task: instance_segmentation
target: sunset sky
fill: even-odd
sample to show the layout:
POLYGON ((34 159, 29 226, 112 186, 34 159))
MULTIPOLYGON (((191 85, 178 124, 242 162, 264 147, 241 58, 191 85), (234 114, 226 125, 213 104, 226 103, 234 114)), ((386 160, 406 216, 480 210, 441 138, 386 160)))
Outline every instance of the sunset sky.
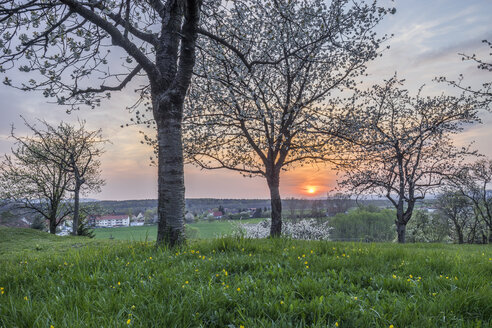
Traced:
MULTIPOLYGON (((490 50, 480 41, 484 39, 492 40, 492 0, 452 0, 415 1, 401 0, 391 3, 397 10, 396 14, 387 18, 377 29, 380 33, 395 34, 388 44, 392 47, 380 58, 369 64, 369 76, 365 81, 366 86, 390 78, 396 71, 399 78, 406 78, 406 87, 413 91, 423 84, 427 85, 425 90, 429 94, 440 94, 442 86, 431 81, 435 76, 445 76, 455 80, 461 72, 467 84, 476 86, 491 79, 490 73, 480 72, 473 63, 462 61, 458 53, 475 54, 490 61, 490 50)), ((12 122, 18 135, 27 133, 19 114, 31 121, 36 118, 42 118, 53 124, 57 124, 61 121, 74 122, 78 118, 85 119, 90 129, 102 128, 104 136, 113 143, 106 145, 106 152, 102 158, 102 171, 106 184, 101 193, 87 197, 109 200, 157 198, 156 168, 149 165, 152 151, 140 143, 139 127, 119 128, 133 116, 124 109, 134 98, 133 90, 129 88, 120 93, 114 93, 111 101, 104 102, 102 106, 93 110, 86 108, 68 115, 62 107, 47 103, 41 93, 25 93, 0 84, 0 154, 9 153, 13 141, 8 138, 12 122)), ((204 197, 211 198, 270 198, 264 178, 244 178, 237 173, 224 170, 216 171, 204 171, 188 165, 185 170, 186 198, 204 197)), ((321 197, 336 186, 336 177, 326 166, 303 167, 281 174, 281 197, 321 197)), ((455 140, 459 145, 475 141, 475 147, 484 154, 492 158, 492 113, 481 112, 483 124, 468 127, 465 132, 457 136, 455 140)), ((26 78, 20 72, 12 71, 8 75, 15 82, 17 77, 26 78)))

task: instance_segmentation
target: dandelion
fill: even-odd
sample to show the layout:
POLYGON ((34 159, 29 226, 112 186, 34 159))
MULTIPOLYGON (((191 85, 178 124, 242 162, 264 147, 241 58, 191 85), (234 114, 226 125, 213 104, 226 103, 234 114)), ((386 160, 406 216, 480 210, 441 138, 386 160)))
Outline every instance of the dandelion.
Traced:
POLYGON ((216 277, 219 277, 219 274, 216 274, 216 277))
POLYGON ((392 275, 393 279, 396 279, 398 277, 394 274, 392 275))
POLYGON ((284 303, 284 301, 280 301, 280 304, 283 305, 284 303))
POLYGON ((250 252, 249 256, 251 257, 252 255, 250 252))
POLYGON ((50 325, 50 328, 56 328, 52 325, 50 325))
POLYGON ((185 284, 189 284, 189 281, 185 281, 185 284))
POLYGON ((28 297, 26 295, 24 298, 25 301, 28 301, 28 297))
POLYGON ((237 290, 239 293, 241 289, 238 287, 237 290))
POLYGON ((309 267, 310 266, 306 265, 306 269, 309 269, 309 267))
POLYGON ((135 305, 132 305, 131 308, 133 310, 136 308, 135 305))
POLYGON ((149 257, 149 260, 152 260, 152 257, 149 257))
POLYGON ((310 253, 313 254, 313 250, 311 250, 310 253))
POLYGON ((240 325, 239 328, 245 328, 245 326, 244 325, 240 325))
POLYGON ((433 294, 432 292, 432 296, 436 296, 437 294, 435 291, 433 294))
POLYGON ((119 287, 121 284, 120 282, 117 283, 119 287))
POLYGON ((308 263, 308 261, 305 261, 304 264, 307 265, 308 263))
POLYGON ((409 277, 412 278, 413 278, 413 275, 410 274, 409 277))
POLYGON ((358 297, 354 297, 354 300, 358 300, 358 297))
POLYGON ((305 258, 305 254, 302 254, 302 257, 305 258))
POLYGON ((394 325, 391 324, 389 327, 390 328, 394 328, 394 325))
POLYGON ((128 325, 132 324, 131 323, 131 319, 128 319, 126 323, 128 325))
POLYGON ((339 325, 338 321, 336 322, 335 323, 335 327, 338 327, 339 325))
POLYGON ((347 255, 344 253, 341 255, 344 257, 347 255))
POLYGON ((228 272, 226 271, 224 272, 225 276, 228 276, 228 272))

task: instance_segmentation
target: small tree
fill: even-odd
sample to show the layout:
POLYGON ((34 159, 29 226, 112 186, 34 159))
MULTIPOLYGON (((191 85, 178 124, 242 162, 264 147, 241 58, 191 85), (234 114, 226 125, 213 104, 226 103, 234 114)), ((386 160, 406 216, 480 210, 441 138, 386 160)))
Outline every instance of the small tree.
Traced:
POLYGON ((324 140, 309 132, 312 126, 317 124, 319 113, 330 110, 322 103, 334 92, 354 85, 356 77, 364 73, 366 63, 379 55, 379 47, 386 37, 378 38, 373 28, 392 10, 358 1, 333 1, 329 4, 322 0, 290 1, 237 0, 224 7, 217 1, 218 6, 203 23, 205 28, 214 34, 198 41, 201 51, 195 67, 195 75, 190 94, 185 120, 188 129, 185 135, 187 157, 191 163, 206 169, 217 169, 224 168, 239 172, 245 176, 261 176, 265 178, 270 192, 271 206, 271 236, 279 236, 282 230, 282 206, 280 192, 280 172, 298 164, 323 161, 330 159, 331 151, 324 140))
POLYGON ((80 207, 80 196, 81 192, 99 192, 104 182, 100 177, 100 163, 99 158, 103 152, 101 145, 105 141, 102 137, 102 131, 98 130, 90 131, 85 128, 85 122, 79 121, 79 127, 61 122, 56 128, 45 121, 40 121, 43 127, 41 129, 25 121, 25 125, 33 132, 33 137, 21 138, 12 134, 13 138, 34 154, 61 167, 67 172, 71 182, 66 189, 74 193, 73 225, 72 234, 77 235, 79 223, 80 207))
POLYGON ((57 226, 67 218, 73 212, 69 202, 67 200, 67 192, 71 183, 71 179, 69 174, 62 163, 56 162, 49 160, 49 153, 44 153, 44 146, 40 144, 43 142, 56 147, 56 141, 51 138, 47 138, 42 141, 34 138, 27 137, 25 138, 17 138, 15 146, 12 150, 12 155, 6 155, 0 166, 0 198, 9 200, 14 202, 23 208, 34 211, 49 222, 49 232, 55 235, 57 226))
POLYGON ((462 169, 456 174, 448 176, 450 184, 463 196, 467 198, 472 203, 475 214, 479 219, 488 229, 485 238, 490 243, 492 243, 492 192, 487 188, 490 188, 492 183, 492 160, 485 159, 481 159, 469 165, 464 165, 462 169))
POLYGON ((338 132, 338 136, 345 141, 351 149, 350 156, 342 159, 339 169, 347 172, 341 184, 357 193, 375 193, 386 197, 396 209, 396 218, 395 222, 398 235, 398 242, 405 243, 405 228, 411 218, 416 202, 425 198, 426 194, 442 184, 444 175, 454 172, 453 168, 467 155, 471 153, 467 148, 456 149, 449 136, 461 131, 463 124, 477 122, 477 101, 472 95, 423 97, 421 88, 416 96, 411 96, 407 91, 399 87, 403 84, 394 77, 381 86, 375 86, 371 89, 354 95, 346 111, 349 115, 342 117, 340 126, 345 127, 338 132))
POLYGON ((437 207, 440 213, 446 220, 452 224, 454 233, 455 233, 459 244, 462 244, 470 239, 464 237, 470 232, 474 219, 474 215, 471 201, 466 197, 457 191, 447 191, 437 197, 437 207))

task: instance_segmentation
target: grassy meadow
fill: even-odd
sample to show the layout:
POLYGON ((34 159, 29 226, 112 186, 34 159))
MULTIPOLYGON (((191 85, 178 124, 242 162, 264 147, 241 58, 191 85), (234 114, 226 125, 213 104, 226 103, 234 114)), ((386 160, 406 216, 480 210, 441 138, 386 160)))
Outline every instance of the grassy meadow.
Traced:
MULTIPOLYGON (((209 221, 203 220, 200 222, 188 224, 186 226, 189 238, 194 239, 210 239, 230 234, 238 223, 257 223, 262 221, 265 219, 249 219, 245 220, 225 221, 219 220, 209 221)), ((157 233, 157 225, 152 225, 150 226, 118 227, 119 228, 98 228, 94 230, 96 239, 110 239, 134 241, 155 241, 157 233)))
POLYGON ((386 243, 375 244, 284 240, 261 240, 225 238, 192 241, 178 249, 156 248, 153 243, 51 236, 38 231, 0 227, 0 327, 304 327, 490 327, 492 323, 492 248, 488 246, 467 245, 415 244, 401 245, 386 243))

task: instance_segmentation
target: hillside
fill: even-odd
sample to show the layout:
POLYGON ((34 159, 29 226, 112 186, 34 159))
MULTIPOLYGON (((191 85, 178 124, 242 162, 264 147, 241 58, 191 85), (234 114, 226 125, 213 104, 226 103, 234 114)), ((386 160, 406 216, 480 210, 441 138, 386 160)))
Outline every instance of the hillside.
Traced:
POLYGON ((195 242, 176 250, 156 249, 153 244, 109 241, 98 243, 92 240, 67 238, 44 235, 35 231, 0 228, 1 249, 22 247, 26 251, 5 253, 0 257, 0 327, 270 327, 490 327, 492 323, 492 249, 488 246, 424 244, 405 245, 316 242, 286 240, 254 240, 226 238, 195 242), (42 245, 38 252, 36 244, 42 245))

